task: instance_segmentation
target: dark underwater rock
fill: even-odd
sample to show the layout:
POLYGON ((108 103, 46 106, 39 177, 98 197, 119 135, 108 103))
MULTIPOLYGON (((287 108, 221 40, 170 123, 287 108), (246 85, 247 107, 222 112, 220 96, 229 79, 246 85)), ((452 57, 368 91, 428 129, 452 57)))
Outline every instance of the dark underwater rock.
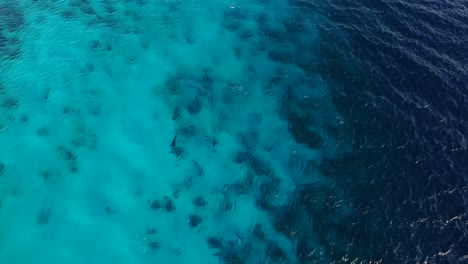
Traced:
POLYGON ((185 151, 184 148, 177 146, 176 146, 172 148, 171 153, 175 155, 177 159, 183 158, 182 157, 185 151))
POLYGON ((24 18, 24 16, 21 10, 16 4, 5 1, 0 5, 0 25, 2 24, 6 26, 7 29, 11 32, 15 32, 20 30, 24 26, 26 22, 24 18))
POLYGON ((163 199, 164 207, 167 212, 171 212, 175 210, 176 208, 174 201, 170 198, 166 196, 163 199))
POLYGON ((151 208, 154 210, 158 210, 161 209, 161 202, 158 200, 154 200, 151 204, 151 208))
POLYGON ((251 153, 243 150, 235 153, 233 159, 235 163, 240 164, 247 163, 248 161, 251 157, 251 153))
POLYGON ((219 204, 219 211, 222 212, 227 212, 233 210, 233 207, 235 210, 235 203, 233 206, 233 204, 230 200, 228 196, 229 195, 225 195, 223 199, 219 204))
POLYGON ((283 249, 281 249, 278 245, 271 241, 267 244, 266 255, 267 255, 269 260, 270 260, 274 263, 286 263, 287 259, 286 253, 285 253, 283 249))
POLYGON ((100 49, 102 48, 102 44, 101 42, 97 40, 94 40, 90 42, 90 45, 91 49, 96 50, 100 49))
POLYGON ((191 214, 190 216, 189 214, 188 221, 189 225, 193 228, 197 227, 198 225, 202 223, 202 219, 199 215, 195 214, 191 214))
POLYGON ((181 190, 180 187, 174 187, 173 191, 172 192, 172 196, 175 198, 173 199, 178 199, 180 195, 181 190))
POLYGON ((49 135, 49 129, 46 127, 41 127, 37 129, 36 134, 41 137, 45 137, 45 136, 49 135))
POLYGON ((107 13, 112 14, 116 11, 115 7, 109 3, 105 3, 105 9, 107 13))
POLYGON ((69 165, 69 169, 71 173, 77 173, 78 171, 78 164, 77 166, 76 162, 74 162, 69 165))
POLYGON ((282 234, 291 239, 295 237, 301 229, 300 228, 300 224, 302 224, 304 219, 305 215, 301 210, 301 208, 294 205, 289 206, 285 206, 277 209, 274 216, 273 225, 276 231, 282 234))
POLYGON ((200 196, 193 200, 193 204, 198 207, 203 207, 207 205, 207 204, 206 200, 202 197, 200 196))
POLYGON ((194 176, 192 175, 188 175, 184 177, 184 179, 183 184, 186 189, 190 189, 193 185, 194 181, 194 176))
POLYGON ((69 8, 65 9, 60 12, 63 18, 67 19, 71 19, 75 17, 76 15, 72 9, 67 9, 69 8))
POLYGON ((207 242, 208 246, 212 249, 221 249, 225 246, 223 246, 223 242, 218 238, 214 237, 208 237, 207 242))
POLYGON ((1 107, 9 109, 9 110, 17 107, 19 103, 20 102, 16 99, 12 97, 7 97, 2 100, 1 107))
POLYGON ((182 108, 178 106, 176 106, 173 111, 172 116, 172 120, 178 120, 182 113, 182 108))
POLYGON ((202 104, 199 98, 197 97, 195 97, 192 102, 188 104, 186 108, 189 113, 192 114, 196 114, 200 113, 200 112, 202 108, 202 104))
POLYGON ((261 159, 254 155, 252 155, 248 162, 249 167, 258 175, 262 175, 267 176, 272 174, 272 170, 270 164, 269 164, 266 162, 261 160, 261 159))
POLYGON ((304 144, 311 148, 316 149, 323 147, 324 143, 321 135, 312 128, 309 127, 309 120, 306 118, 291 114, 288 118, 289 124, 289 128, 296 142, 304 144))
POLYGON ((61 157, 65 159, 67 161, 76 161, 77 158, 75 154, 71 151, 62 146, 59 146, 57 149, 61 157))
POLYGON ((148 244, 149 249, 150 249, 154 251, 158 250, 159 248, 160 250, 160 243, 156 241, 152 241, 148 242, 148 244))

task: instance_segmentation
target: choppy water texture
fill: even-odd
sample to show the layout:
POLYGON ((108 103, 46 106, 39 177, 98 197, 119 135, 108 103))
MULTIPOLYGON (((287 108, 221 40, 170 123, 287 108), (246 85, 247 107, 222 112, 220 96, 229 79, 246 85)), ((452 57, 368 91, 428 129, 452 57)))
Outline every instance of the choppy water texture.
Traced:
POLYGON ((0 263, 139 263, 462 263, 468 260, 468 136, 468 73, 468 9, 466 1, 308 0, 174 1, 128 0, 124 1, 92 0, 49 1, 45 0, 8 0, 0 2, 0 263))

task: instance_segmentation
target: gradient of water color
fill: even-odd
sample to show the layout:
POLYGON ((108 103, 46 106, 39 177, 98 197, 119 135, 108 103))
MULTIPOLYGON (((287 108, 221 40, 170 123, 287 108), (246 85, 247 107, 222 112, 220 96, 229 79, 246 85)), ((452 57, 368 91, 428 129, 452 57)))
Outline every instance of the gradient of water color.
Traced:
POLYGON ((277 0, 206 1, 144 0, 111 1, 83 0, 54 1, 9 0, 0 3, 0 227, 0 263, 292 263, 461 263, 467 259, 467 145, 466 104, 467 62, 465 57, 468 19, 462 0, 450 3, 421 0, 419 5, 405 2, 331 0, 327 1, 277 0))

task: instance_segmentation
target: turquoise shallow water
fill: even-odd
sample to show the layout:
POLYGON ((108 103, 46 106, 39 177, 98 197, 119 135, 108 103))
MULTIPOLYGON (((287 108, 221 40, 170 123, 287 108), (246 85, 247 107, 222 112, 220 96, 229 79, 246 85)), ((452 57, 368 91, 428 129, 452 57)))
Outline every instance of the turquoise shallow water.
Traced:
MULTIPOLYGON (((321 76, 305 71, 319 61, 318 34, 312 18, 303 18, 285 1, 141 1, 17 1, 11 0, 0 4, 1 46, 0 151, 0 263, 296 263, 297 232, 278 227, 273 211, 290 203, 292 195, 300 184, 331 187, 334 183, 319 171, 321 160, 351 150, 343 143, 338 148, 336 134, 330 133, 344 122, 332 103, 328 86, 321 76), (304 128, 298 121, 305 116, 314 121, 304 128), (291 126, 287 119, 299 120, 291 126), (299 47, 307 47, 307 54, 299 47)), ((317 259, 327 260, 316 237, 307 237, 308 244, 317 259)), ((344 203, 335 207, 338 216, 344 218, 353 210, 344 203)), ((310 219, 302 225, 306 230, 315 219, 310 219)), ((334 196, 347 195, 337 189, 334 196)))

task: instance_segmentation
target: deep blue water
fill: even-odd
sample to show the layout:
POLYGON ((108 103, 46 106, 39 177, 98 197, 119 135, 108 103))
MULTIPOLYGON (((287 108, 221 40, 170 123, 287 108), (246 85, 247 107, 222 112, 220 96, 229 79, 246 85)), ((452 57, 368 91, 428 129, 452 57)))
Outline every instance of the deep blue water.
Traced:
POLYGON ((182 263, 468 263, 468 24, 468 4, 466 0, 441 1, 327 0, 152 1, 144 0, 109 1, 87 0, 53 1, 8 0, 0 3, 0 219, 0 263, 111 263, 115 264, 182 263))
POLYGON ((298 1, 301 8, 323 14, 329 21, 321 25, 325 58, 321 70, 334 85, 334 99, 341 113, 349 120, 348 128, 351 133, 355 152, 332 164, 333 168, 343 173, 341 183, 352 188, 355 206, 361 209, 352 225, 345 225, 348 231, 344 237, 359 241, 345 250, 358 257, 369 260, 381 259, 383 263, 460 263, 467 261, 468 243, 467 215, 468 199, 468 158, 467 145, 468 125, 466 121, 468 112, 468 1, 345 1, 309 2, 298 1), (358 172, 366 170, 367 176, 357 185, 354 172, 358 172))

